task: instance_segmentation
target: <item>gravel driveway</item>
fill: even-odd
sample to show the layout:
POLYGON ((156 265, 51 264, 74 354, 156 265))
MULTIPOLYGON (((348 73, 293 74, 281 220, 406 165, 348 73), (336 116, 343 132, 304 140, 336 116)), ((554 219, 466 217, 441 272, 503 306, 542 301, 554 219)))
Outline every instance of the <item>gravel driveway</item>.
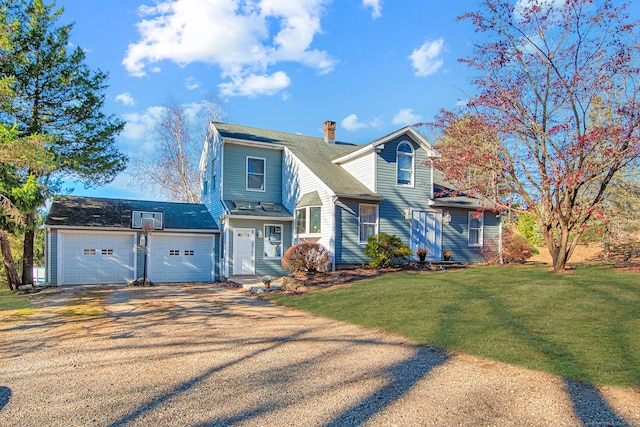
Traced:
POLYGON ((0 311, 0 426, 150 426, 173 425, 206 426, 228 425, 311 426, 340 425, 519 425, 640 425, 640 394, 637 390, 594 387, 476 357, 448 354, 430 347, 418 346, 400 337, 324 319, 268 303, 236 290, 208 284, 182 284, 142 288, 120 287, 66 287, 47 290, 32 296, 42 308, 27 317, 0 311), (105 313, 97 316, 69 316, 74 304, 89 302, 105 313))

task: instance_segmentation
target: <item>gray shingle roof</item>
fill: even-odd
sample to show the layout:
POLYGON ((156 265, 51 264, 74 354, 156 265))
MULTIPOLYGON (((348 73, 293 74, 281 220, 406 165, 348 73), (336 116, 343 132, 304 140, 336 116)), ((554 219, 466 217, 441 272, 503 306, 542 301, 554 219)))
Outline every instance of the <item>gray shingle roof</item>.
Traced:
POLYGON ((326 185, 336 194, 351 196, 357 198, 371 198, 382 199, 383 197, 371 191, 363 184, 338 165, 331 162, 335 159, 362 148, 362 146, 338 141, 333 144, 326 143, 323 138, 313 137, 231 124, 219 122, 212 122, 223 138, 233 138, 250 141, 276 144, 285 146, 301 161, 326 185))
POLYGON ((485 198, 481 198, 470 196, 466 194, 457 192, 452 184, 446 181, 444 174, 440 170, 434 169, 434 197, 433 206, 452 207, 457 207, 467 209, 480 209, 493 208, 496 204, 485 198))
POLYGON ((44 225, 63 227, 94 227, 131 229, 132 219, 132 211, 159 212, 163 213, 165 229, 188 230, 205 230, 218 231, 218 226, 204 204, 197 204, 101 198, 73 196, 63 196, 53 201, 44 225))

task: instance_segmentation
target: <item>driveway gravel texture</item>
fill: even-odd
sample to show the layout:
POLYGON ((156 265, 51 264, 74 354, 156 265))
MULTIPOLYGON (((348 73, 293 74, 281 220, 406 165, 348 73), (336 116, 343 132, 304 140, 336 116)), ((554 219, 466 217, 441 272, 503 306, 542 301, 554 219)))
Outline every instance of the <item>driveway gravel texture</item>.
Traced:
POLYGON ((296 310, 280 307, 240 291, 215 284, 175 284, 141 288, 121 286, 51 288, 29 296, 39 308, 32 313, 0 312, 0 426, 360 426, 466 425, 471 426, 560 426, 601 425, 640 426, 640 395, 639 390, 592 386, 468 355, 452 354, 393 335, 314 316, 296 310), (78 303, 96 305, 95 315, 77 315, 73 308, 78 303))

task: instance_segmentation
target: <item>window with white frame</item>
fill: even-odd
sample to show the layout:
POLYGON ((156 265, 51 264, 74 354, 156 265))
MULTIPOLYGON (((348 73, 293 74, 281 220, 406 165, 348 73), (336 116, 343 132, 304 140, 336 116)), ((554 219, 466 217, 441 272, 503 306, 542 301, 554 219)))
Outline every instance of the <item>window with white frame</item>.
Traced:
POLYGON ((282 234, 282 225, 264 225, 264 258, 282 258, 282 241, 283 243, 282 234))
POLYGON ((397 186, 414 186, 414 151, 412 146, 407 142, 401 142, 397 148, 396 165, 397 163, 397 186))
POLYGON ((368 238, 377 234, 378 222, 378 205, 359 204, 359 243, 366 243, 368 238))
POLYGON ((321 233, 321 206, 310 206, 296 209, 295 212, 296 234, 300 235, 319 234, 321 233))
POLYGON ((246 186, 247 190, 258 191, 265 191, 265 164, 266 162, 264 158, 247 157, 247 169, 246 186))
POLYGON ((202 182, 202 189, 203 195, 207 195, 208 193, 208 182, 206 178, 204 178, 202 182))
POLYGON ((482 212, 468 212, 468 245, 471 247, 479 247, 483 246, 483 222, 484 216, 482 212))

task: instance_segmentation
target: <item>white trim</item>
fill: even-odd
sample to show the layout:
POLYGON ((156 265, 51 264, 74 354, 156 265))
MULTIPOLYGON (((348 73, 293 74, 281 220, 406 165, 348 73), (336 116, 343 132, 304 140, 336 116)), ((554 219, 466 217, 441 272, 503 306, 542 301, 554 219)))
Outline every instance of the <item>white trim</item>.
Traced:
POLYGON ((293 229, 294 233, 297 238, 313 238, 317 237, 322 236, 322 217, 323 219, 322 205, 310 205, 297 208, 294 208, 294 222, 293 229), (320 208, 320 232, 310 232, 311 213, 310 210, 312 208, 320 208), (296 212, 299 210, 305 210, 305 231, 302 233, 298 233, 297 227, 296 212))
POLYGON ((262 148, 278 150, 282 150, 286 146, 276 143, 255 141, 251 141, 234 138, 226 137, 222 137, 222 144, 228 143, 237 145, 250 146, 254 147, 258 146, 262 148))
POLYGON ((266 220, 276 221, 293 222, 294 220, 293 216, 285 217, 259 216, 253 215, 238 215, 229 214, 220 216, 220 219, 244 219, 251 220, 268 221, 266 220))
POLYGON ((470 239, 471 235, 470 230, 471 232, 471 227, 470 223, 472 218, 477 219, 475 216, 478 212, 476 211, 469 211, 468 214, 467 235, 468 239, 468 247, 483 247, 484 223, 484 212, 480 212, 480 218, 479 239, 479 243, 471 243, 470 239))
POLYGON ((332 271, 336 271, 335 243, 336 227, 336 221, 335 217, 337 196, 330 196, 331 203, 331 207, 330 211, 331 215, 330 221, 331 227, 329 235, 329 241, 330 251, 331 257, 332 271))
MULTIPOLYGON (((337 194, 321 179, 302 161, 295 155, 292 151, 285 147, 285 152, 289 154, 296 161, 298 168, 304 168, 307 173, 311 176, 315 178, 319 186, 323 187, 329 196, 337 196, 337 194)), ((299 201, 295 200, 293 206, 299 201)))
MULTIPOLYGON (((362 206, 370 207, 374 207, 376 211, 376 217, 374 234, 372 235, 377 235, 379 232, 379 205, 375 204, 371 204, 359 203, 358 208, 358 231, 359 241, 358 239, 359 244, 366 244, 366 238, 363 242, 361 234, 361 224, 362 226, 361 218, 362 206)), ((365 224, 370 224, 369 222, 365 224)))
POLYGON ((415 160, 416 156, 415 154, 415 150, 411 143, 405 140, 401 140, 396 147, 396 186, 406 188, 414 188, 415 176, 415 160), (400 164, 399 160, 400 156, 407 157, 411 157, 411 167, 410 184, 403 184, 399 183, 400 164), (410 153, 404 152, 399 151, 400 146, 402 146, 405 145, 409 147, 411 151, 410 153))
POLYGON ((244 157, 246 158, 245 167, 245 181, 246 191, 259 192, 266 192, 267 180, 267 163, 266 158, 251 156, 248 155, 244 157), (263 177, 262 189, 257 189, 249 188, 248 183, 249 185, 249 163, 250 159, 257 160, 263 160, 263 170, 262 179, 263 177))
POLYGON ((284 250, 284 224, 263 223, 263 251, 262 255, 263 259, 267 259, 271 260, 278 259, 282 259, 284 250), (281 251, 280 255, 275 257, 265 256, 265 250, 264 248, 267 242, 266 229, 267 226, 280 227, 280 247, 281 251))
POLYGON ((378 148, 382 149, 386 143, 404 134, 408 134, 423 148, 427 151, 427 157, 441 157, 441 155, 411 126, 407 126, 391 133, 368 144, 358 150, 333 160, 333 163, 338 164, 351 160, 378 148))

